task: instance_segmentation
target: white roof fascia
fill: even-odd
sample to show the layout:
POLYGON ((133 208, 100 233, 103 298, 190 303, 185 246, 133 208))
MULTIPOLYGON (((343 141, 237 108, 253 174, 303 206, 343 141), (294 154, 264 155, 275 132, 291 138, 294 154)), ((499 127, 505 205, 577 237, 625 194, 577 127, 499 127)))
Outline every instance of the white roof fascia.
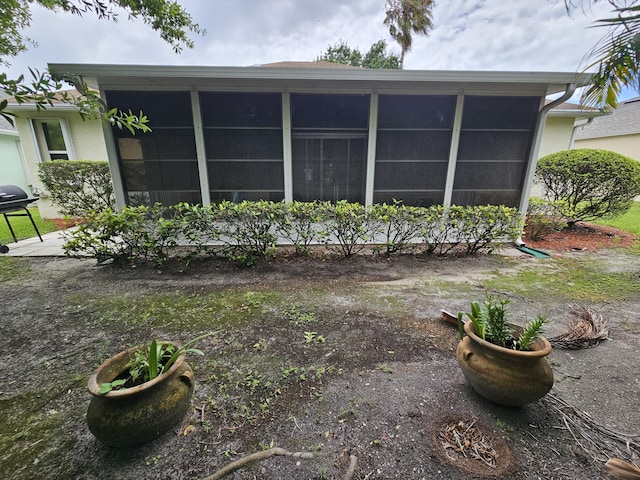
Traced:
POLYGON ((146 79, 220 79, 271 80, 334 81, 391 82, 396 84, 407 82, 455 84, 502 84, 545 85, 548 94, 564 91, 567 84, 572 83, 581 86, 588 84, 592 74, 581 74, 569 72, 459 71, 393 70, 389 69, 351 69, 315 68, 253 67, 226 67, 151 65, 83 64, 48 64, 51 72, 68 73, 97 78, 101 84, 105 80, 141 78, 146 79))
POLYGON ((29 111, 37 112, 54 111, 71 111, 75 112, 80 111, 78 107, 72 104, 60 103, 55 103, 52 105, 47 104, 45 108, 39 108, 33 103, 26 102, 21 104, 17 103, 10 103, 6 106, 5 110, 9 112, 29 111))
POLYGON ((556 110, 552 109, 547 116, 550 117, 573 117, 577 119, 588 118, 592 118, 609 115, 613 112, 604 112, 596 110, 591 111, 587 110, 574 109, 556 110))

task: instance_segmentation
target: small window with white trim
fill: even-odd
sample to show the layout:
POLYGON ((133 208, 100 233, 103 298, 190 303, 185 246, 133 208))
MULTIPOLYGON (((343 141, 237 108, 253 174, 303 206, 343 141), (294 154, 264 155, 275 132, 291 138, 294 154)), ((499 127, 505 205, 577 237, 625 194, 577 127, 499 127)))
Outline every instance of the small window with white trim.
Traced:
POLYGON ((68 132, 66 124, 62 119, 33 119, 34 130, 42 160, 66 160, 73 159, 69 147, 68 132))

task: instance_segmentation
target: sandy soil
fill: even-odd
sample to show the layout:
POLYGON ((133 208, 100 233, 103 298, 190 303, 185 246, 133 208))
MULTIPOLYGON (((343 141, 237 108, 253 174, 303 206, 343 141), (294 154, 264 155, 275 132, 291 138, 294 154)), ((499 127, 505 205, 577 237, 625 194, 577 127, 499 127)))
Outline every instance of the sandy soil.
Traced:
MULTIPOLYGON (((632 282, 640 283, 640 255, 607 248, 626 242, 618 236, 598 235, 598 250, 591 231, 555 243, 552 260, 541 260, 513 251, 475 257, 443 259, 425 256, 289 259, 281 259, 249 269, 238 269, 214 260, 188 268, 168 267, 162 272, 144 268, 126 270, 96 266, 92 260, 64 259, 17 259, 20 273, 2 281, 0 345, 4 372, 0 380, 0 470, 7 479, 117 478, 126 479, 203 479, 231 461, 272 446, 313 453, 314 459, 274 457, 229 475, 229 479, 343 479, 352 454, 358 459, 353 479, 453 479, 486 478, 543 479, 609 479, 602 465, 609 454, 638 462, 638 450, 601 433, 605 427, 615 434, 640 432, 640 383, 637 354, 640 349, 640 298, 589 304, 609 321, 610 339, 586 351, 554 349, 550 359, 556 379, 552 396, 522 408, 499 407, 478 396, 466 382, 456 362, 457 330, 439 319, 441 308, 456 312, 484 294, 486 280, 502 273, 555 268, 556 258, 568 258, 604 269, 633 272, 632 282), (104 447, 89 432, 84 418, 90 397, 86 390, 87 376, 101 361, 127 347, 158 337, 183 341, 214 327, 221 333, 200 343, 205 356, 188 358, 196 373, 196 387, 189 415, 173 431, 148 444, 124 450, 104 447), (476 458, 473 448, 460 452, 451 447, 449 435, 457 425, 463 425, 471 447, 491 445, 493 467, 476 458), (173 311, 176 297, 193 299, 187 316, 193 324, 153 321, 159 311, 173 311), (136 306, 147 297, 167 304, 142 316, 136 306), (129 318, 113 298, 131 302, 129 318), (303 333, 313 331, 325 341, 306 341, 303 333), (578 417, 582 413, 591 417, 582 425, 578 417), (591 445, 581 431, 595 439, 591 445)), ((559 286, 534 299, 507 291, 515 318, 549 311, 556 320, 547 335, 562 332, 569 302, 559 286)))

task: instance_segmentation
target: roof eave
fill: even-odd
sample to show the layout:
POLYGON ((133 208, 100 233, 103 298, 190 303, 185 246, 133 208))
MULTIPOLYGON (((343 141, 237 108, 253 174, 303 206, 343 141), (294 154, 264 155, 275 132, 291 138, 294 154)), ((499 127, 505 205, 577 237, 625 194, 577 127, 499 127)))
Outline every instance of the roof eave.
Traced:
POLYGON ((45 109, 39 108, 33 103, 10 103, 4 108, 8 112, 33 112, 56 111, 64 111, 77 112, 80 110, 76 105, 64 103, 55 103, 51 105, 47 104, 45 109))
POLYGON ((575 83, 577 88, 588 84, 592 75, 588 73, 558 72, 476 71, 443 71, 374 69, 297 68, 281 67, 220 67, 198 66, 99 64, 49 64, 49 69, 55 73, 71 73, 87 77, 102 78, 126 77, 196 78, 279 80, 355 81, 374 82, 378 81, 409 82, 455 83, 528 84, 545 85, 548 94, 565 90, 567 84, 575 83))
POLYGON ((594 118, 609 115, 613 112, 607 111, 601 111, 597 110, 591 111, 565 109, 567 110, 552 110, 548 114, 549 117, 562 118, 568 118, 585 119, 594 118))

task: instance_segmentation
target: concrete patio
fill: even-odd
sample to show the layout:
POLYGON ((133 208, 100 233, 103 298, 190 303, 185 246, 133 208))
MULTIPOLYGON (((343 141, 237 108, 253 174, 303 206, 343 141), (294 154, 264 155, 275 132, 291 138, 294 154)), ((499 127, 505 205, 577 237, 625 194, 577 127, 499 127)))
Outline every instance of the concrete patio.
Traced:
POLYGON ((65 256, 62 246, 64 243, 63 235, 64 231, 55 231, 42 235, 42 243, 37 236, 15 242, 4 244, 9 248, 9 252, 2 255, 11 256, 41 257, 52 257, 65 256))

